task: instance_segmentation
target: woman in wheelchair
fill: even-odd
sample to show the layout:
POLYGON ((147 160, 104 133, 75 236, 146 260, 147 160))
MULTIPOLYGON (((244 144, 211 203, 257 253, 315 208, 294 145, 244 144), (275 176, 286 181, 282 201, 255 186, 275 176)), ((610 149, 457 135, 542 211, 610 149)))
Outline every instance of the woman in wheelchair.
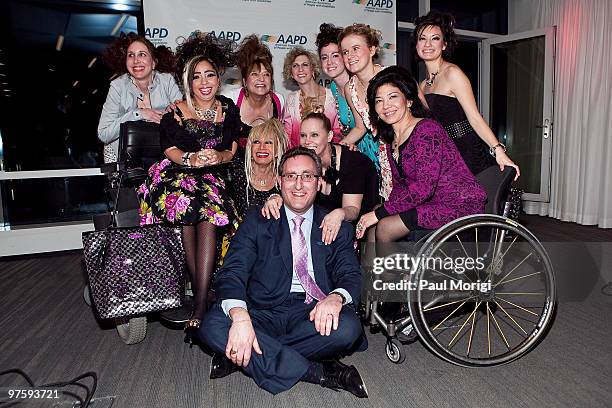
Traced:
POLYGON ((165 159, 152 165, 148 172, 147 180, 139 189, 141 204, 140 212, 143 224, 159 222, 183 226, 183 240, 187 263, 194 292, 194 309, 185 329, 190 339, 198 328, 202 317, 206 311, 208 290, 219 252, 217 242, 227 243, 238 226, 239 218, 237 211, 226 187, 228 167, 236 148, 234 137, 240 125, 239 111, 234 103, 228 98, 218 95, 221 71, 231 64, 231 44, 218 41, 212 36, 196 32, 177 49, 177 77, 181 77, 186 100, 178 103, 174 111, 164 115, 161 120, 160 140, 165 159))
POLYGON ((429 118, 430 114, 420 101, 416 81, 405 68, 394 66, 379 72, 368 85, 367 96, 371 121, 378 130, 378 135, 386 144, 386 153, 391 164, 392 180, 392 192, 387 201, 375 210, 363 215, 357 225, 357 237, 361 238, 370 227, 376 225, 373 231, 377 242, 392 242, 408 235, 410 231, 422 229, 429 230, 438 228, 459 217, 483 212, 487 195, 467 167, 455 145, 440 124, 429 118))
MULTIPOLYGON (((360 152, 350 150, 347 146, 331 143, 334 136, 330 120, 323 113, 311 112, 302 121, 300 131, 300 146, 313 150, 321 158, 323 170, 323 181, 321 189, 317 194, 316 203, 329 211, 320 226, 322 230, 322 241, 328 244, 335 240, 341 225, 342 221, 354 222, 358 219, 359 215, 371 210, 376 202, 378 190, 377 175, 373 162, 360 152)), ((272 196, 266 203, 262 210, 263 215, 267 217, 271 214, 278 219, 282 202, 281 196, 272 196)))
POLYGON ((283 125, 278 119, 270 118, 250 130, 246 143, 244 160, 237 153, 230 165, 232 180, 230 187, 230 192, 242 220, 250 207, 264 204, 271 195, 279 195, 280 191, 277 184, 278 164, 287 147, 287 140, 283 125))
POLYGON ((184 98, 172 75, 174 67, 174 57, 171 50, 164 46, 155 47, 149 40, 142 36, 132 33, 127 34, 121 33, 120 37, 106 49, 102 59, 115 73, 122 74, 111 82, 107 97, 101 113, 98 129, 98 137, 104 144, 104 163, 117 162, 117 157, 120 132, 120 124, 129 121, 142 120, 159 123, 164 112, 171 103, 184 98))

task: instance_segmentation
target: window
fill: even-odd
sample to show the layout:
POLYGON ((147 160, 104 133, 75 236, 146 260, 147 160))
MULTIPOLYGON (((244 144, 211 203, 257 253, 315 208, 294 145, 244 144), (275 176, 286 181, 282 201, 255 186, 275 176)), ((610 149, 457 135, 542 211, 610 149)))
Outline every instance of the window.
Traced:
POLYGON ((431 0, 430 5, 431 9, 447 12, 453 15, 456 21, 456 28, 466 30, 499 34, 507 34, 508 10, 508 0, 474 0, 468 1, 446 0, 431 0))
POLYGON ((135 14, 139 9, 129 6, 132 10, 121 13, 110 8, 112 4, 70 1, 31 2, 22 0, 2 1, 2 38, 0 46, 0 85, 2 89, 0 96, 2 112, 0 126, 4 171, 14 171, 98 167, 101 162, 101 145, 97 138, 97 125, 112 73, 103 64, 100 57, 103 50, 121 31, 137 31, 135 14))

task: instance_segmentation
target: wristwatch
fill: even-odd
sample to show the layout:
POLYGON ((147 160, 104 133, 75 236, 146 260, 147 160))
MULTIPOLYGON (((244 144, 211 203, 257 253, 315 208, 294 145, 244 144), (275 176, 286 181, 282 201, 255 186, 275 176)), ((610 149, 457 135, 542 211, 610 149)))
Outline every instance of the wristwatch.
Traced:
POLYGON ((496 149, 497 147, 501 147, 504 151, 505 152, 507 151, 506 146, 500 142, 495 145, 491 147, 490 146, 489 152, 491 156, 496 157, 496 149))

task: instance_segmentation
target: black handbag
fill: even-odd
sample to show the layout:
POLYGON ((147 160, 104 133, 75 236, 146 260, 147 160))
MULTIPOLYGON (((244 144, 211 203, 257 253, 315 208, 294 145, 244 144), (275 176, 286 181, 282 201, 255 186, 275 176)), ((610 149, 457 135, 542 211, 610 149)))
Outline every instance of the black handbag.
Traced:
MULTIPOLYGON (((86 232, 82 234, 85 261, 92 301, 100 318, 105 319, 132 316, 179 307, 183 302, 185 278, 185 255, 182 243, 181 227, 154 225, 116 228, 116 211, 113 211, 110 224, 105 230, 86 232)), ((117 209, 117 197, 113 207, 117 209)), ((119 186, 123 177, 120 175, 119 186)))

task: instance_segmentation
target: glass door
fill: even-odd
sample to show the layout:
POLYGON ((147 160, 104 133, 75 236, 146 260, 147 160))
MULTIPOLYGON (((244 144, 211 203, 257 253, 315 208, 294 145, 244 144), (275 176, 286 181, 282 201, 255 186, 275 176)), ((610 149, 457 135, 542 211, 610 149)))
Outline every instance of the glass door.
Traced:
POLYGON ((547 202, 549 200, 553 121, 554 61, 554 26, 542 29, 482 40, 481 95, 480 99, 483 116, 499 140, 507 146, 509 155, 521 167, 521 176, 515 185, 524 190, 523 200, 547 202))

